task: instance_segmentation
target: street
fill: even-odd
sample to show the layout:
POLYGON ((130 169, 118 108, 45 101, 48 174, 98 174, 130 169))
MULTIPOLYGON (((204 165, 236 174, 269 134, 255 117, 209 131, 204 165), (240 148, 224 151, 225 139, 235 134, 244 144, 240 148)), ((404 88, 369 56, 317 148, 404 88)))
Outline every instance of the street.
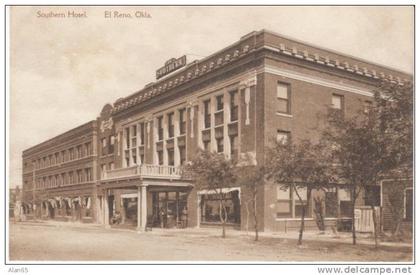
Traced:
POLYGON ((183 230, 179 229, 167 230, 156 229, 150 232, 138 233, 130 230, 106 229, 98 225, 87 225, 46 222, 32 223, 27 222, 17 223, 10 222, 10 260, 29 261, 271 261, 280 262, 301 261, 305 262, 322 261, 353 261, 358 262, 381 261, 412 261, 412 247, 405 247, 383 246, 376 250, 373 246, 362 244, 355 246, 345 243, 338 243, 330 241, 304 240, 303 246, 297 248, 296 240, 278 237, 261 236, 260 241, 254 242, 252 233, 248 236, 239 231, 227 230, 227 239, 220 238, 220 229, 193 229, 183 230))

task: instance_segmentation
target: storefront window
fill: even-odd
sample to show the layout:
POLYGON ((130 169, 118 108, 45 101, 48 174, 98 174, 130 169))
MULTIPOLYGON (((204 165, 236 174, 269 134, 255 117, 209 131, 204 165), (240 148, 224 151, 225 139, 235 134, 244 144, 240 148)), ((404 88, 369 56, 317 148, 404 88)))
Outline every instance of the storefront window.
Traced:
MULTIPOLYGON (((221 208, 221 204, 219 194, 208 194, 202 196, 201 201, 201 222, 217 223, 221 223, 220 215, 223 215, 224 218, 224 214, 221 208)), ((240 210, 239 191, 232 191, 225 194, 226 198, 225 202, 227 217, 227 223, 238 224, 240 223, 240 210)))

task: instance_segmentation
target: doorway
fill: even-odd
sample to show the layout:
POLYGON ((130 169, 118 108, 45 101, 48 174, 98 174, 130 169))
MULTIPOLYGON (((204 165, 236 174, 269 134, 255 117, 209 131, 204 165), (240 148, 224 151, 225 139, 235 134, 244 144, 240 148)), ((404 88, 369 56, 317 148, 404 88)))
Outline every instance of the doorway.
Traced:
POLYGON ((167 228, 184 228, 188 226, 187 202, 188 192, 170 191, 164 192, 152 192, 152 203, 153 209, 152 216, 149 223, 154 227, 167 228))

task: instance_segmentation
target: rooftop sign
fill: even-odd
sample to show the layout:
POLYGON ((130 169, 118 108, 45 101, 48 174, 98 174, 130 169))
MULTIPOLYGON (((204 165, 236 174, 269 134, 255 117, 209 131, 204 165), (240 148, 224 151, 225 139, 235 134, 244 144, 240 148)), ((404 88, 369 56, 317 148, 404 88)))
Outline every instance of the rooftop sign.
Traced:
POLYGON ((186 65, 186 55, 183 56, 177 59, 175 58, 173 58, 165 62, 165 65, 157 70, 156 73, 156 79, 158 79, 186 65))

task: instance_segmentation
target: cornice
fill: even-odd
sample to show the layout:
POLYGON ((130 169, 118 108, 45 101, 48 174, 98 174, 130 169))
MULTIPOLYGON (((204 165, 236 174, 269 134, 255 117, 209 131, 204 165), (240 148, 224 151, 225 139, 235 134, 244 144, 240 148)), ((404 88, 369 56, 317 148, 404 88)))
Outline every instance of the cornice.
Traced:
MULTIPOLYGON (((276 36, 279 40, 284 38, 267 30, 263 30, 258 32, 254 32, 239 41, 208 57, 200 61, 193 62, 171 76, 147 85, 144 89, 134 94, 122 99, 116 101, 112 110, 112 114, 117 114, 133 106, 160 95, 197 78, 224 67, 236 61, 257 51, 266 50, 276 54, 285 56, 334 69, 360 77, 364 77, 378 82, 382 81, 394 84, 402 85, 408 79, 402 79, 394 74, 390 73, 385 73, 389 68, 375 64, 366 63, 366 67, 355 63, 360 61, 352 57, 343 55, 338 58, 331 58, 323 48, 317 49, 310 45, 305 46, 303 43, 301 47, 291 46, 292 42, 288 43, 278 43, 276 46, 265 41, 260 45, 262 43, 257 43, 257 37, 266 34, 270 34, 276 36)), ((337 53, 331 53, 335 55, 340 55, 337 53)))

